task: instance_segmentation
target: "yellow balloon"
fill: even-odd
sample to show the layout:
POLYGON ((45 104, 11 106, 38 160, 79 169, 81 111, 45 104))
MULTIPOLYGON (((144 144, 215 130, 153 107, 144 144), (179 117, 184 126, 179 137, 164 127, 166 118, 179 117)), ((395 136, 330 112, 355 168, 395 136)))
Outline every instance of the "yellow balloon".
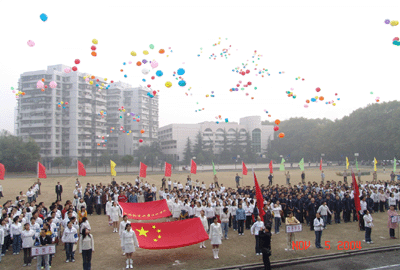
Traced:
POLYGON ((103 86, 106 84, 102 83, 102 87, 103 86))
POLYGON ((132 56, 136 56, 137 55, 135 51, 132 51, 131 54, 132 56))
POLYGON ((98 88, 103 89, 103 87, 101 86, 98 88))
POLYGON ((144 55, 148 55, 150 53, 146 50, 144 50, 143 53, 144 55))
POLYGON ((92 42, 94 44, 98 44, 98 40, 97 39, 93 39, 92 42))
POLYGON ((336 106, 336 103, 331 104, 334 106, 336 106))
POLYGON ((62 102, 61 100, 61 104, 64 104, 63 100, 62 102))
POLYGON ((89 84, 92 85, 93 85, 93 81, 90 81, 89 84))
POLYGON ((104 78, 104 81, 107 81, 107 78, 104 78))
POLYGON ((315 99, 318 99, 318 96, 315 96, 315 99))
POLYGON ((172 84, 170 81, 167 81, 165 84, 166 87, 169 88, 173 85, 172 84))

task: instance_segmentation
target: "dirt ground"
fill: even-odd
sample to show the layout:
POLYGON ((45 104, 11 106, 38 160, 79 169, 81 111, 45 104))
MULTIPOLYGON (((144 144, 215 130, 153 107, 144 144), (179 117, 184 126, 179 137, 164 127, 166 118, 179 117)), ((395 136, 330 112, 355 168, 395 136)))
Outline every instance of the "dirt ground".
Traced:
MULTIPOLYGON (((262 262, 262 256, 255 256, 255 238, 245 229, 245 235, 240 237, 230 228, 228 235, 229 239, 222 242, 218 260, 213 259, 210 242, 206 242, 207 249, 200 249, 198 245, 168 250, 148 250, 138 249, 134 254, 134 269, 207 269, 241 264, 262 262)), ((360 232, 355 222, 328 226, 322 235, 322 246, 326 241, 330 241, 331 250, 316 249, 314 244, 315 238, 314 233, 304 226, 303 232, 296 233, 296 241, 310 241, 311 246, 308 250, 285 252, 286 242, 286 236, 284 232, 284 227, 281 227, 281 233, 272 237, 272 254, 271 261, 280 260, 346 251, 338 251, 338 241, 361 241, 362 249, 378 246, 400 244, 400 239, 393 240, 389 239, 389 231, 387 227, 387 213, 382 213, 373 214, 375 228, 371 231, 374 244, 370 245, 363 242, 365 232, 360 232)), ((95 214, 89 218, 95 242, 95 252, 92 259, 92 269, 125 269, 125 259, 122 255, 118 234, 112 233, 112 228, 108 226, 107 218, 103 215, 98 216, 95 214)), ((76 177, 51 177, 42 180, 41 193, 37 202, 43 201, 47 206, 56 199, 55 188, 57 181, 61 182, 64 190, 62 197, 64 201, 73 197, 72 193, 76 177)), ((31 178, 9 178, 2 182, 4 197, 0 202, 3 203, 8 199, 14 200, 21 189, 25 193, 28 188, 37 179, 31 178)), ((65 263, 65 254, 60 245, 57 249, 56 256, 53 260, 53 269, 63 269, 68 270, 82 269, 82 256, 76 253, 76 263, 65 263)), ((12 255, 12 249, 10 249, 0 263, 0 269, 7 270, 22 269, 23 259, 23 252, 18 255, 12 255)), ((234 177, 237 171, 218 172, 219 183, 227 187, 235 187, 234 177)), ((89 176, 80 178, 83 187, 88 183, 107 183, 111 180, 109 176, 89 176)), ((306 168, 306 181, 320 181, 320 173, 319 168, 306 168)), ((326 180, 342 180, 335 173, 343 170, 343 168, 325 167, 326 180)), ((212 172, 204 172, 192 176, 192 180, 203 181, 207 184, 211 183, 213 176, 212 172)), ((256 171, 257 177, 260 184, 267 184, 268 171, 256 171)), ((147 181, 160 187, 162 175, 148 175, 147 181)), ((285 184, 283 172, 275 172, 274 184, 285 184)), ((117 182, 133 182, 136 175, 117 176, 117 182)), ((292 184, 300 181, 300 169, 291 170, 292 184)), ((187 174, 173 174, 172 178, 185 183, 187 174)), ((248 176, 244 176, 244 184, 253 186, 253 179, 250 171, 248 176)), ((389 173, 378 172, 378 179, 389 180, 389 173)), ((373 176, 364 176, 362 181, 371 180, 373 176)), ((164 218, 154 222, 164 222, 164 218)), ((35 269, 32 266, 25 269, 35 269)))

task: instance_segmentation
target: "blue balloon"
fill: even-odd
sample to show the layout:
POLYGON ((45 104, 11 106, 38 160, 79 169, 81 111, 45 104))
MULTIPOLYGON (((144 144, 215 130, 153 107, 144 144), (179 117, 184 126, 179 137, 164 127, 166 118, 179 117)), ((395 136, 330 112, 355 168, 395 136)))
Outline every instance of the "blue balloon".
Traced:
POLYGON ((123 62, 123 65, 126 65, 126 62, 123 62))
POLYGON ((42 13, 40 16, 40 18, 43 22, 47 21, 48 17, 46 14, 42 13))
POLYGON ((127 75, 125 73, 124 77, 127 78, 127 75))
POLYGON ((186 86, 186 81, 182 80, 180 81, 179 81, 178 85, 182 87, 186 86))
POLYGON ((311 98, 311 101, 314 102, 317 100, 315 98, 311 98))
POLYGON ((177 70, 177 74, 180 75, 184 75, 185 74, 185 70, 182 68, 181 68, 177 70))
POLYGON ((156 76, 160 77, 163 76, 163 72, 160 70, 159 69, 156 73, 156 76))

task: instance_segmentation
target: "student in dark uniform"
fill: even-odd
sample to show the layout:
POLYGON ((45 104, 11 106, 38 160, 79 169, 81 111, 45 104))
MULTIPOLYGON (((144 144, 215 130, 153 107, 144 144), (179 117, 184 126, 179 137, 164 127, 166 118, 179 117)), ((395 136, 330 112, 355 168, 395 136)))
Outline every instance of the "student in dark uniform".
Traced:
POLYGON ((294 212, 295 212, 296 219, 300 221, 300 223, 304 223, 303 216, 304 209, 303 206, 303 201, 300 194, 299 196, 298 194, 297 198, 297 202, 296 200, 294 212))
MULTIPOLYGON (((330 195, 327 195, 326 197, 326 201, 329 209, 335 209, 335 206, 334 201, 335 200, 331 199, 330 195)), ((332 215, 328 213, 327 222, 327 224, 331 225, 332 217, 332 215)))
POLYGON ((307 215, 309 219, 310 225, 310 230, 313 231, 314 229, 314 222, 313 222, 316 217, 317 209, 316 205, 315 200, 314 198, 311 198, 311 200, 307 208, 307 215))
POLYGON ((334 209, 333 207, 334 213, 335 223, 338 224, 340 224, 340 214, 343 208, 343 206, 342 201, 341 201, 339 196, 336 196, 336 199, 334 203, 334 209))
POLYGON ((351 202, 350 198, 348 194, 346 194, 344 199, 343 200, 343 218, 345 223, 350 222, 351 208, 351 202))
POLYGON ((261 249, 263 255, 264 269, 265 270, 270 270, 271 268, 270 262, 270 258, 268 258, 272 255, 271 252, 271 238, 272 236, 270 232, 271 228, 272 227, 266 227, 265 229, 260 231, 259 236, 259 246, 261 249))
POLYGON ((358 220, 357 212, 355 206, 355 201, 353 197, 351 200, 351 210, 353 213, 353 222, 359 221, 358 220))

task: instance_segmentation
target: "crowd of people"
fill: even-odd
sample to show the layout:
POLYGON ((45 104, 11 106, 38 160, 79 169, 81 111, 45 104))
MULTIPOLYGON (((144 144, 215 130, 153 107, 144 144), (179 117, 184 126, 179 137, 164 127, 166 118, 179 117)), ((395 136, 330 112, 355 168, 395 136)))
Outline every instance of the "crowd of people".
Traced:
MULTIPOLYGON (((0 241, 2 256, 6 255, 11 246, 13 255, 18 255, 23 248, 24 254, 24 266, 31 266, 32 258, 30 249, 35 246, 56 245, 62 244, 66 254, 66 262, 75 262, 75 252, 78 246, 83 258, 83 269, 91 269, 91 258, 94 251, 94 241, 88 217, 94 214, 107 216, 107 220, 114 233, 118 233, 121 241, 122 252, 126 257, 126 268, 133 268, 133 253, 139 244, 127 216, 123 216, 119 202, 137 203, 165 199, 172 215, 167 220, 176 220, 199 217, 205 229, 209 234, 215 260, 219 258, 219 248, 223 241, 227 241, 230 229, 242 236, 247 232, 255 236, 255 255, 262 255, 265 263, 269 265, 271 234, 279 234, 283 223, 287 225, 302 224, 309 227, 316 235, 315 248, 321 248, 321 231, 328 229, 328 225, 359 221, 359 229, 365 232, 365 242, 372 245, 373 213, 387 211, 389 232, 391 239, 396 239, 395 230, 398 224, 392 221, 392 217, 397 215, 396 208, 400 207, 398 183, 393 179, 389 181, 378 181, 374 174, 372 181, 363 182, 358 174, 361 209, 359 213, 355 210, 354 187, 347 180, 347 174, 343 174, 343 181, 325 181, 325 174, 321 172, 321 183, 306 181, 302 171, 301 182, 293 186, 290 182, 290 174, 286 173, 287 186, 273 184, 273 176, 269 178, 269 185, 260 186, 264 202, 257 202, 255 187, 241 186, 239 174, 235 176, 236 188, 227 187, 219 183, 216 174, 213 182, 207 187, 204 182, 192 181, 191 176, 187 176, 186 184, 162 177, 160 189, 138 177, 131 183, 117 183, 114 178, 111 183, 87 184, 83 187, 77 178, 71 199, 61 205, 62 187, 59 182, 55 188, 58 199, 47 208, 43 202, 37 203, 41 184, 39 180, 24 194, 20 193, 15 202, 8 201, 4 204, 1 212, 0 241), (258 203, 262 204, 265 216, 260 217, 258 203)), ((54 254, 37 256, 37 268, 50 269, 54 254)), ((292 250, 291 244, 294 238, 294 233, 287 233, 287 251, 292 250)), ((206 249, 206 244, 202 241, 199 248, 206 249)))

